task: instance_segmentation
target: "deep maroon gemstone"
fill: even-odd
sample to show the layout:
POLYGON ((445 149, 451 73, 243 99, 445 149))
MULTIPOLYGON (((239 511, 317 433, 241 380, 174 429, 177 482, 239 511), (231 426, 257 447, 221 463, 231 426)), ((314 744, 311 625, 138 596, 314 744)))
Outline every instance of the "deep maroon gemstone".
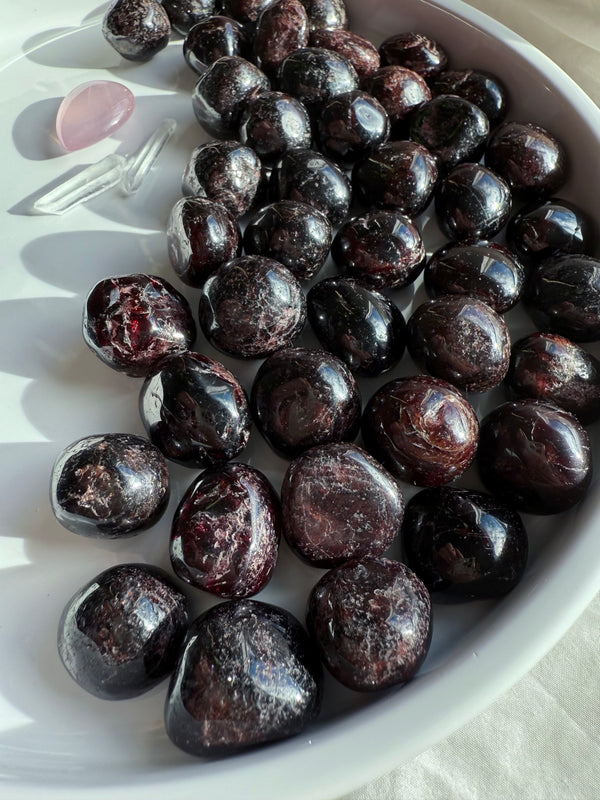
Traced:
POLYGON ((242 23, 253 36, 259 17, 271 4, 273 0, 221 0, 224 14, 242 23))
POLYGON ((163 357, 183 352, 192 347, 196 336, 196 328, 188 302, 172 285, 160 277, 142 274, 106 278, 94 286, 86 300, 83 317, 83 337, 90 349, 106 364, 114 369, 135 377, 145 376, 163 357))
POLYGON ((261 256, 243 256, 221 266, 204 284, 199 305, 199 319, 202 330, 208 340, 218 349, 232 356, 243 358, 253 358, 264 357, 284 347, 291 345, 302 330, 306 317, 306 299, 300 284, 291 271, 277 261, 261 256))
POLYGON ((476 414, 462 393, 455 387, 440 379, 423 375, 418 375, 392 380, 377 391, 366 406, 363 416, 362 432, 366 449, 395 475, 408 482, 420 486, 437 486, 452 481, 464 472, 473 461, 477 448, 479 426, 476 414))
POLYGON ((312 47, 323 48, 334 51, 348 59, 355 69, 359 77, 370 75, 380 67, 380 58, 377 48, 367 39, 353 32, 339 28, 331 30, 321 28, 311 31, 308 44, 312 47))
POLYGON ((318 114, 323 105, 334 96, 358 89, 359 80, 356 72, 348 59, 336 52, 322 48, 305 47, 293 52, 282 61, 279 71, 279 82, 281 90, 298 98, 307 108, 310 114, 318 114))
POLYGON ((566 181, 568 169, 566 152, 562 144, 552 134, 542 127, 531 123, 512 122, 504 122, 491 136, 485 154, 485 163, 506 180, 514 191, 537 197, 548 196, 557 191, 566 181))
POLYGON ((154 372, 147 377, 140 392, 140 413, 145 427, 151 439, 169 459, 192 468, 216 467, 237 456, 246 446, 250 433, 250 417, 247 400, 243 388, 233 374, 218 362, 198 353, 188 353, 167 360, 154 372))
POLYGON ((198 122, 210 135, 218 137, 236 137, 244 103, 254 95, 270 89, 270 82, 266 75, 256 66, 240 56, 223 56, 213 63, 201 74, 192 94, 192 106, 198 122))
POLYGON ((325 155, 346 166, 353 164, 357 159, 365 157, 370 151, 387 140, 390 129, 389 120, 385 110, 377 100, 365 92, 357 90, 344 94, 338 95, 327 102, 322 109, 318 122, 318 131, 321 147, 325 155))
POLYGON ((349 181, 343 171, 332 161, 314 150, 305 149, 288 152, 273 170, 271 181, 274 196, 279 200, 289 200, 305 203, 324 213, 329 219, 332 225, 339 225, 347 216, 351 201, 351 190, 349 181))
POLYGON ((270 579, 276 563, 281 530, 281 517, 278 496, 266 477, 256 469, 243 463, 230 463, 217 470, 204 472, 192 482, 179 504, 174 516, 170 544, 171 563, 176 574, 191 585, 224 598, 235 599, 249 597, 264 588, 270 579))
POLYGON ((446 593, 464 597, 493 597, 507 594, 519 583, 526 566, 528 554, 528 536, 518 513, 491 495, 482 492, 448 487, 439 487, 421 491, 412 497, 407 506, 402 532, 402 540, 408 566, 414 570, 430 591, 446 593))
POLYGON ((505 86, 497 76, 484 71, 469 69, 446 71, 436 76, 430 83, 431 90, 435 96, 442 94, 450 94, 457 95, 466 99, 478 106, 487 116, 491 125, 495 125, 502 121, 506 114, 508 101, 508 94, 505 86))
POLYGON ((353 187, 359 199, 368 207, 377 206, 392 207, 413 218, 422 212, 427 206, 432 198, 438 177, 438 170, 435 157, 423 146, 411 141, 394 141, 385 143, 376 148, 364 159, 357 163, 353 171, 353 187))
POLYGON ((52 469, 50 495, 52 509, 58 521, 68 530, 81 535, 98 538, 120 538, 138 533, 156 523, 162 515, 168 502, 170 482, 167 465, 160 451, 144 438, 130 434, 111 433, 86 437, 70 444, 58 457, 52 469))
POLYGON ((254 39, 253 51, 257 65, 268 75, 275 76, 283 60, 289 55, 299 49, 307 46, 309 38, 309 20, 305 9, 300 0, 276 0, 264 10, 259 18, 254 39))
POLYGON ((258 156, 251 148, 236 141, 211 141, 194 148, 184 172, 182 186, 184 194, 203 197, 225 206, 236 218, 245 214, 253 205, 263 178, 262 165, 258 156))
POLYGON ((325 574, 314 587, 309 598, 307 622, 309 628, 317 643, 326 667, 345 686, 358 691, 374 691, 405 683, 414 677, 425 658, 431 641, 431 601, 426 588, 416 575, 402 563, 384 558, 367 558, 361 561, 354 560, 338 567, 325 574))
POLYGON ((421 234, 415 224, 406 216, 396 211, 374 211, 349 219, 339 230, 333 241, 331 252, 334 260, 341 272, 375 289, 406 286, 413 282, 421 272, 425 264, 426 254, 421 234))
POLYGON ((414 311, 407 324, 407 347, 413 359, 433 375, 449 382, 467 392, 484 392, 498 385, 505 377, 509 364, 511 343, 507 325, 501 316, 480 299, 464 295, 446 295, 425 302, 414 311))
POLYGON ((588 342, 600 340, 600 260, 584 255, 563 255, 543 262, 532 271, 529 277, 524 295, 527 310, 536 325, 540 330, 557 333, 577 342, 588 342))
POLYGON ((436 191, 435 198, 436 215, 441 229, 451 240, 480 239, 491 239, 502 229, 508 220, 511 209, 511 191, 505 180, 491 170, 479 164, 465 163, 457 166, 442 180, 436 191))
POLYGON ((210 17, 194 25, 187 35, 183 43, 183 55, 189 66, 198 74, 202 74, 206 68, 222 57, 229 56, 238 56, 246 59, 250 54, 250 42, 241 24, 233 19, 222 16, 210 16, 210 17))
POLYGON ((504 313, 514 306, 520 298, 524 286, 525 272, 521 264, 507 248, 492 242, 447 244, 434 253, 425 267, 424 276, 425 287, 430 297, 435 297, 446 294, 465 294, 478 297, 499 313, 504 313))
POLYGON ((422 33, 408 32, 402 32, 391 36, 382 43, 379 49, 382 65, 399 65, 410 69, 427 78, 433 77, 444 70, 448 62, 448 58, 442 47, 435 41, 422 33))
POLYGON ((207 277, 216 271, 218 267, 241 254, 241 232, 236 219, 225 207, 211 199, 195 196, 178 200, 172 210, 167 226, 167 240, 169 257, 174 270, 180 279, 190 286, 201 287, 207 277))
POLYGON ((386 371, 399 361, 404 351, 406 335, 404 318, 396 305, 389 299, 375 290, 369 289, 352 279, 328 278, 314 285, 310 290, 307 297, 308 318, 313 329, 323 347, 336 355, 357 375, 374 376, 386 371))
POLYGON ((310 147, 312 140, 311 122, 308 113, 300 101, 290 95, 268 91, 256 96, 247 101, 240 122, 239 137, 242 143, 251 146, 264 163, 271 164, 279 159, 287 152, 291 150, 310 147))
POLYGON ((163 570, 146 564, 121 564, 106 570, 80 589, 67 604, 60 619, 58 630, 58 651, 63 664, 73 679, 85 690, 102 699, 117 700, 141 695, 164 679, 176 665, 187 627, 186 599, 163 570))
POLYGON ((439 95, 424 105, 412 115, 410 127, 410 138, 428 148, 438 158, 441 165, 448 171, 462 162, 477 162, 484 151, 489 131, 489 122, 485 114, 479 107, 467 100, 455 95, 439 95))
POLYGON ((325 262, 329 253, 332 237, 332 227, 327 217, 321 212, 305 203, 288 200, 281 200, 265 207, 255 214, 247 224, 244 235, 244 248, 246 253, 270 257, 282 263, 300 280, 306 280, 314 276, 321 268, 325 262))
POLYGON ((123 58, 134 61, 144 62, 149 60, 157 53, 166 47, 169 41, 171 30, 171 24, 166 11, 161 4, 155 0, 117 0, 108 9, 103 19, 102 30, 104 38, 123 58))
POLYGON ((600 417, 600 362, 586 350, 565 338, 556 334, 536 332, 514 343, 506 382, 513 396, 520 398, 532 398, 555 404, 575 415, 582 424, 589 424, 600 417))
POLYGON ((374 96, 380 102, 387 112, 392 126, 392 133, 397 132, 398 136, 392 138, 403 138, 400 134, 406 132, 405 124, 412 114, 426 103, 432 99, 431 91, 424 78, 413 70, 397 65, 388 65, 380 68, 363 81, 363 88, 374 96))
POLYGON ((301 0, 308 14, 311 31, 323 29, 330 30, 344 29, 348 27, 348 18, 344 0, 301 0))
POLYGON ((188 34, 192 27, 204 20, 217 14, 220 7, 220 0, 160 0, 167 13, 173 29, 185 37, 188 34))
POLYGON ((381 465, 360 447, 346 443, 335 443, 312 448, 290 464, 282 483, 282 505, 285 537, 288 543, 301 558, 316 567, 330 568, 349 560, 382 555, 400 532, 404 509, 404 501, 399 484, 381 465))
POLYGON ((570 202, 557 198, 553 198, 541 203, 535 202, 522 209, 510 220, 506 233, 507 243, 523 262, 530 265, 561 254, 592 254, 594 242, 592 221, 585 212, 570 202))
POLYGON ((271 355, 261 366, 254 381, 251 394, 251 407, 256 424, 271 447, 285 457, 294 458, 306 449, 317 445, 354 439, 359 429, 361 405, 359 390, 351 373, 341 360, 329 353, 301 348, 290 348, 271 355))
POLYGON ((296 618, 284 609, 253 600, 224 602, 208 610, 192 624, 181 659, 170 685, 165 708, 166 733, 176 746, 193 755, 226 755, 250 747, 297 734, 318 715, 321 703, 322 669, 310 639, 296 618))

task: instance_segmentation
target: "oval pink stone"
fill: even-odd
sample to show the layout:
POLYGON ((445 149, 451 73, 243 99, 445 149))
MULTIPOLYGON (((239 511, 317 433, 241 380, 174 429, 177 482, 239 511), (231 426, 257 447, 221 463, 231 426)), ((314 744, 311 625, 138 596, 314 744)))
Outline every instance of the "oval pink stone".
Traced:
POLYGON ((65 150, 74 151, 91 145, 107 137, 126 122, 134 110, 135 100, 131 91, 121 83, 110 81, 100 80, 83 83, 67 94, 61 103, 56 117, 56 131, 58 139, 65 150))

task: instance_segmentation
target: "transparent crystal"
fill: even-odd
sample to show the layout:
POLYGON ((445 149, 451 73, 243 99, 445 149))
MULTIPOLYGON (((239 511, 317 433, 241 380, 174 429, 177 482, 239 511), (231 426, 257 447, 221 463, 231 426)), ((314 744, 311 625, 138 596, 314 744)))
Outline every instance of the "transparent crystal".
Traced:
POLYGON ((177 124, 175 120, 166 117, 159 125, 153 133, 142 146, 137 153, 128 159, 122 181, 122 189, 127 194, 133 194, 138 190, 143 180, 147 176, 163 148, 175 131, 177 124))
POLYGON ((60 215, 89 200, 120 183, 126 163, 125 157, 117 154, 111 154, 81 171, 36 200, 33 206, 34 210, 41 213, 60 215))

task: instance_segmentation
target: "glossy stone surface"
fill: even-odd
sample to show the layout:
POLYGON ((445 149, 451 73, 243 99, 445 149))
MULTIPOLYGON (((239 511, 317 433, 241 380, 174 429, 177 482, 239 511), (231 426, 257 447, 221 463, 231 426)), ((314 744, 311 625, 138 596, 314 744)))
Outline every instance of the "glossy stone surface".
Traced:
POLYGON ((204 20, 217 14, 220 8, 220 0, 160 0, 167 13, 173 29, 183 36, 187 35, 193 26, 204 20))
POLYGON ((369 289, 352 279, 328 278, 314 285, 307 296, 308 319, 322 346, 344 361, 356 375, 375 376, 390 369, 399 361, 404 351, 406 335, 404 318, 396 305, 389 299, 375 290, 369 289))
POLYGON ((284 457, 294 458, 310 447, 331 442, 350 441, 356 437, 360 423, 361 402, 359 391, 352 374, 341 361, 329 353, 301 348, 290 348, 271 355, 260 367, 253 383, 251 395, 251 406, 254 419, 263 436, 274 450, 284 457))
POLYGON ((283 609, 254 600, 224 602, 208 610, 192 624, 181 659, 170 685, 165 708, 165 722, 167 734, 174 744, 186 752, 202 756, 226 755, 240 750, 297 734, 316 717, 320 709, 322 672, 318 657, 306 633, 296 618, 283 609))
POLYGON ((318 114, 325 103, 333 97, 358 89, 359 80, 356 72, 350 61, 338 53, 322 48, 304 47, 290 54, 282 61, 279 71, 279 85, 281 90, 298 98, 307 108, 310 114, 318 114))
POLYGON ((240 56, 223 56, 209 66, 200 76, 192 94, 192 107, 199 124, 212 136, 224 138, 234 138, 237 134, 244 103, 253 96, 270 88, 270 82, 266 75, 256 66, 240 56))
POLYGON ((364 157, 373 149, 387 140, 390 130, 390 124, 386 111, 377 100, 367 93, 359 90, 355 90, 345 94, 338 95, 327 102, 321 112, 318 122, 318 137, 324 154, 345 166, 350 166, 357 160, 364 157))
POLYGON ((525 277, 525 271, 522 265, 506 247, 493 242, 482 241, 473 243, 450 243, 437 250, 431 257, 424 270, 424 285, 430 297, 436 297, 446 294, 465 294, 478 297, 499 313, 504 313, 516 305, 522 294, 525 277))
POLYGON ((273 170, 271 181, 271 185, 274 196, 279 200, 288 200, 305 203, 324 213, 329 219, 332 225, 339 225, 347 216, 351 201, 351 187, 346 175, 334 162, 314 150, 305 149, 288 152, 273 170))
POLYGON ((478 465, 481 478, 487 488, 504 501, 521 511, 537 514, 552 514, 567 510, 582 500, 590 483, 592 472, 590 442, 585 430, 573 415, 551 404, 529 399, 506 403, 496 408, 482 421, 478 457, 478 465))
POLYGON ((282 506, 285 537, 291 548, 304 560, 316 567, 331 568, 351 559, 360 559, 383 554, 399 534, 404 512, 404 501, 399 484, 381 465, 360 447, 346 443, 338 443, 312 448, 291 463, 284 477, 282 488, 282 506))
POLYGON ((183 194, 207 198, 224 206, 237 218, 245 214, 252 206, 259 190, 263 175, 260 159, 253 150, 237 141, 211 141, 194 149, 184 172, 182 183, 183 194))
POLYGON ((142 62, 150 60, 154 55, 167 46, 171 31, 171 25, 166 11, 161 4, 155 0, 117 0, 106 11, 102 24, 102 33, 107 42, 125 59, 142 62))
POLYGON ((380 102, 387 112, 392 126, 392 131, 399 134, 393 138, 404 138, 401 134, 406 133, 406 124, 412 114, 426 103, 432 99, 431 90, 423 77, 413 70, 397 65, 389 65, 380 68, 363 80, 363 88, 374 96, 380 102))
POLYGON ((439 487, 421 491, 412 497, 407 506, 402 532, 402 539, 407 564, 421 579, 431 592, 439 592, 467 598, 494 597, 505 595, 518 584, 526 567, 528 554, 528 536, 519 514, 493 496, 482 492, 448 487, 439 487))
POLYGON ((395 475, 408 482, 420 486, 438 486, 453 480, 463 473, 473 461, 477 449, 479 426, 476 414, 462 393, 454 386, 437 378, 421 375, 417 375, 393 380, 381 387, 368 402, 363 415, 362 432, 366 449, 395 475))
POLYGON ((322 267, 328 256, 332 239, 332 226, 325 214, 306 204, 290 200, 282 200, 264 207, 249 220, 244 233, 244 248, 246 253, 273 258, 283 264, 300 280, 306 280, 314 276, 322 267))
POLYGON ((557 405, 575 415, 582 424, 588 424, 600 418, 600 362, 589 352, 567 339, 556 334, 536 332, 513 343, 510 365, 506 378, 506 383, 515 398, 533 398, 557 405))
POLYGON ((411 141, 390 141, 379 146, 364 159, 357 163, 353 171, 353 187, 359 200, 367 207, 373 206, 392 207, 413 218, 422 212, 430 202, 438 179, 438 170, 435 157, 423 146, 411 141))
POLYGON ((163 570, 146 564, 121 564, 106 570, 80 589, 66 605, 58 625, 58 651, 63 664, 73 679, 84 689, 99 698, 113 700, 135 697, 144 693, 163 680, 175 668, 187 627, 186 599, 163 570))
POLYGON ((348 27, 348 17, 345 5, 344 0, 302 0, 302 3, 306 9, 308 14, 311 31, 324 29, 329 30, 343 29, 348 27))
POLYGON ((230 355, 242 358, 255 358, 264 357, 291 344, 302 330, 306 317, 306 299, 300 283, 288 269, 277 261, 261 256, 250 255, 235 259, 221 266, 204 284, 199 303, 199 320, 203 333, 213 346, 230 355))
POLYGON ((174 515, 170 541, 170 556, 174 571, 180 578, 193 586, 223 598, 232 599, 246 598, 259 592, 269 581, 276 563, 281 530, 281 516, 278 496, 266 477, 256 469, 243 463, 230 463, 217 470, 204 472, 192 482, 182 498, 174 515))
POLYGON ((344 275, 355 278, 369 287, 378 289, 406 286, 416 279, 424 267, 426 255, 423 241, 416 225, 406 216, 396 211, 374 211, 350 219, 340 228, 333 241, 331 252, 335 262, 344 275))
POLYGON ((463 295, 446 295, 425 302, 414 311, 407 324, 407 347, 413 359, 433 375, 449 382, 466 392, 484 392, 498 385, 506 375, 510 359, 511 345, 508 328, 502 317, 480 299, 463 295))
POLYGON ((266 8, 271 4, 272 0, 221 0, 224 14, 242 23, 248 32, 253 35, 259 18, 266 8))
POLYGON ((478 106, 487 116, 492 126, 502 121, 506 115, 508 103, 508 92, 500 78, 493 74, 480 70, 464 69, 462 70, 447 70, 436 76, 430 83, 431 90, 435 96, 442 94, 453 94, 464 98, 478 106))
POLYGON ((568 201, 557 198, 551 198, 541 203, 535 202, 518 211, 509 222, 506 233, 507 244, 525 264, 531 265, 561 254, 592 254, 594 245, 593 224, 587 213, 568 201))
POLYGON ((186 36, 183 45, 183 54, 187 63, 196 73, 201 74, 213 63, 223 57, 232 56, 248 58, 251 48, 250 41, 241 23, 228 17, 215 15, 195 24, 186 36))
POLYGON ((121 83, 102 80, 83 83, 71 90, 63 99, 58 110, 56 120, 56 132, 59 142, 66 151, 73 151, 87 147, 109 136, 123 125, 130 117, 134 110, 135 99, 131 91, 121 83))
POLYGON ((323 48, 335 51, 350 61, 360 78, 371 74, 380 67, 380 58, 377 48, 367 39, 351 31, 340 28, 332 30, 320 28, 311 31, 308 44, 312 47, 323 48))
POLYGON ((307 621, 309 628, 317 643, 326 667, 345 686, 357 691, 374 691, 405 683, 414 677, 425 658, 431 641, 431 601, 426 588, 413 572, 402 563, 383 558, 367 558, 362 561, 353 561, 337 567, 324 575, 314 587, 309 598, 307 621))
POLYGON ((279 159, 290 150, 310 147, 312 140, 312 133, 310 119, 306 110, 300 101, 290 95, 281 92, 265 91, 247 101, 240 121, 239 136, 242 143, 251 147, 265 164, 271 164, 279 159))
POLYGON ((565 183, 568 173, 568 159, 564 146, 546 129, 532 123, 512 122, 504 122, 491 136, 485 154, 485 163, 507 181, 513 190, 527 196, 540 197, 548 196, 554 193, 565 183))
POLYGON ((443 71, 448 63, 448 58, 443 48, 434 40, 422 33, 408 32, 402 32, 390 36, 381 44, 379 49, 382 65, 399 65, 412 70, 426 78, 432 77, 443 71))
POLYGON ((600 260, 584 255, 563 255, 543 262, 531 272, 524 295, 527 310, 536 325, 540 330, 557 333, 577 342, 588 342, 600 340, 600 260))
POLYGON ((74 442, 64 449, 55 461, 51 474, 50 499, 53 512, 59 522, 70 531, 85 536, 97 538, 120 538, 138 533, 157 522, 165 510, 169 497, 170 480, 166 462, 158 449, 144 438, 129 434, 112 433, 85 437, 74 442))
POLYGON ((306 10, 299 0, 276 0, 264 10, 259 18, 253 44, 253 51, 255 60, 258 66, 269 76, 275 76, 283 60, 289 55, 299 49, 307 46, 309 39, 309 22, 306 10))
POLYGON ((220 363, 199 353, 189 353, 166 360, 156 371, 148 376, 141 389, 139 402, 141 418, 150 438, 168 458, 190 468, 205 468, 216 467, 237 456, 246 446, 250 433, 250 417, 247 400, 243 388, 233 374, 220 363))
POLYGON ((164 357, 181 353, 192 347, 196 336, 196 327, 187 299, 169 283, 160 277, 142 274, 106 278, 94 286, 86 300, 83 316, 83 338, 88 346, 105 365, 134 377, 143 377, 164 357))
POLYGON ((175 272, 182 281, 191 286, 200 287, 209 275, 216 271, 218 267, 241 254, 241 232, 236 218, 223 206, 207 198, 195 196, 179 199, 171 211, 167 226, 167 242, 169 258, 175 272))
POLYGON ((411 118, 410 131, 410 138, 426 147, 439 159, 440 164, 448 171, 462 162, 477 162, 484 151, 489 131, 489 122, 483 111, 477 106, 469 101, 454 95, 439 95, 418 109, 411 118))
POLYGON ((493 238, 504 226, 508 221, 512 205, 511 191, 505 180, 491 170, 479 164, 465 163, 457 166, 440 182, 435 195, 435 210, 442 232, 452 240, 479 239, 493 238))

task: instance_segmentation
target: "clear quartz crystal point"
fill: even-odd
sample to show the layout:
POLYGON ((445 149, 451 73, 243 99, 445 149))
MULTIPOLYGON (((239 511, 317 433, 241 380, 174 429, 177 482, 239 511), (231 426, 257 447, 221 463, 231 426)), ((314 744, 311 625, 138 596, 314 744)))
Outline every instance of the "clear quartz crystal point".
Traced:
POLYGON ((33 206, 34 210, 41 213, 60 215, 93 198, 105 191, 121 183, 126 160, 124 156, 116 154, 111 154, 81 171, 36 200, 33 206))
POLYGON ((177 124, 175 120, 166 117, 159 125, 153 133, 142 146, 137 153, 130 157, 127 162, 121 185, 123 190, 127 194, 133 194, 138 190, 143 180, 147 176, 163 148, 175 131, 177 124))

